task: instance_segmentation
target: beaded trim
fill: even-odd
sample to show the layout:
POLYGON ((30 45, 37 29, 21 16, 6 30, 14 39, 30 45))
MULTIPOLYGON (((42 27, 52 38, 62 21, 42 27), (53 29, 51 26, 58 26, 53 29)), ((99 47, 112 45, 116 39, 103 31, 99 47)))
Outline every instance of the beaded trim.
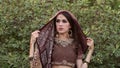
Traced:
POLYGON ((59 65, 64 65, 69 66, 74 68, 75 64, 73 63, 68 62, 65 60, 61 61, 63 62, 52 62, 52 64, 59 65))
POLYGON ((64 47, 68 46, 68 45, 72 44, 73 40, 74 39, 70 38, 67 40, 66 41, 58 39, 59 38, 55 38, 55 42, 58 44, 59 44, 64 47))

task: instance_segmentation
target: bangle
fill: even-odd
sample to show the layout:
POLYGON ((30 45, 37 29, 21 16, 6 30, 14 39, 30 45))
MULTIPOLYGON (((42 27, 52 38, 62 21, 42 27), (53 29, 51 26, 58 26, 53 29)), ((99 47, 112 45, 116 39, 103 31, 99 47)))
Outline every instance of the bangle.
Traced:
POLYGON ((29 57, 30 62, 32 59, 33 61, 33 57, 29 57))
POLYGON ((89 63, 89 62, 85 60, 84 63, 90 64, 89 63))

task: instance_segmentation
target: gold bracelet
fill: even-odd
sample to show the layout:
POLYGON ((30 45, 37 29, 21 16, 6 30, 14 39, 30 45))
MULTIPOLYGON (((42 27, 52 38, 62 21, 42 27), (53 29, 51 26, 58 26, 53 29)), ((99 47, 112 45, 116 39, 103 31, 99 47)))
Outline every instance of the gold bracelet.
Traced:
POLYGON ((33 61, 33 57, 29 57, 30 62, 32 59, 33 61))
POLYGON ((89 63, 89 62, 85 60, 84 63, 90 64, 89 63))

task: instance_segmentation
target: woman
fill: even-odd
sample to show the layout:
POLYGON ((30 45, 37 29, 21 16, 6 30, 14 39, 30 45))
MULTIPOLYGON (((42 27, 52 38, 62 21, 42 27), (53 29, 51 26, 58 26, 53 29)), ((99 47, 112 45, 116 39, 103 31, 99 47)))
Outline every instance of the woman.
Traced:
POLYGON ((89 38, 86 37, 83 32, 79 24, 78 23, 77 19, 68 11, 63 10, 56 13, 56 15, 52 17, 48 23, 40 29, 33 32, 31 36, 30 47, 30 52, 29 59, 30 57, 31 68, 88 68, 88 64, 90 61, 94 48, 94 43, 93 39, 89 38), (83 61, 83 55, 86 51, 88 47, 89 50, 85 59, 83 61))

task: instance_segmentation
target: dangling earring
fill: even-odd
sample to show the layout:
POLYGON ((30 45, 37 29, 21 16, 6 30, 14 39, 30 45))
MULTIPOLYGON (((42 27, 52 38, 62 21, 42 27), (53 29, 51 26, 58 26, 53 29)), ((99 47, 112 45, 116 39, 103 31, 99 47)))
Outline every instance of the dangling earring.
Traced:
POLYGON ((69 36, 72 37, 72 30, 69 30, 69 36))
POLYGON ((56 38, 60 37, 59 36, 57 31, 56 34, 56 38))

